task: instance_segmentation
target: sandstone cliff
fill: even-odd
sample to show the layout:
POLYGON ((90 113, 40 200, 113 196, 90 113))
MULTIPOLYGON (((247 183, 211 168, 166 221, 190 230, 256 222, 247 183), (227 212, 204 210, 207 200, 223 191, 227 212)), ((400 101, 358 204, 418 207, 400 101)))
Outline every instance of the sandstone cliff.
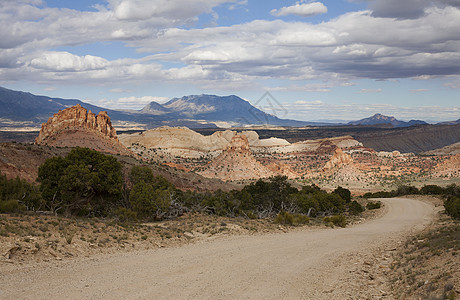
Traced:
POLYGON ((96 150, 114 154, 131 155, 132 153, 118 141, 116 131, 112 126, 110 118, 104 110, 97 115, 78 105, 62 110, 50 117, 46 123, 43 123, 38 137, 36 138, 35 143, 41 145, 46 145, 56 147, 87 147, 96 150))

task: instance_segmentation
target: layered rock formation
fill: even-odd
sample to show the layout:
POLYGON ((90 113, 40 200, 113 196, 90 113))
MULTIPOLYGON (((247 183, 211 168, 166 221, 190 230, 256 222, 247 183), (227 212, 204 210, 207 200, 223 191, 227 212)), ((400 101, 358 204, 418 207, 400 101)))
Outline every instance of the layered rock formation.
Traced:
POLYGON ((219 151, 223 150, 229 143, 236 132, 228 130, 216 132, 209 136, 204 136, 196 132, 185 127, 172 127, 164 126, 155 129, 144 131, 145 132, 119 136, 120 140, 124 145, 128 147, 134 144, 142 145, 147 148, 168 149, 172 151, 175 149, 187 149, 187 150, 203 152, 219 151))
POLYGON ((329 161, 325 164, 324 169, 327 170, 335 168, 340 168, 340 167, 349 165, 353 164, 353 161, 350 155, 347 154, 342 151, 341 148, 337 148, 334 154, 329 161))
POLYGON ((114 154, 131 155, 132 153, 118 141, 116 131, 112 126, 110 118, 106 112, 102 111, 97 115, 78 105, 62 110, 50 117, 46 123, 43 123, 38 137, 36 138, 35 143, 41 145, 46 145, 56 147, 87 147, 96 150, 114 154))
POLYGON ((260 140, 257 143, 251 144, 252 150, 255 152, 286 153, 315 152, 319 152, 332 153, 337 147, 342 148, 362 147, 362 144, 350 136, 343 136, 339 137, 327 138, 322 139, 312 140, 307 140, 294 143, 290 143, 285 140, 281 139, 273 138, 260 140))
POLYGON ((333 156, 326 163, 323 169, 324 175, 330 176, 330 181, 338 183, 362 182, 366 181, 365 175, 360 168, 359 164, 355 163, 350 155, 344 152, 343 152, 341 148, 336 148, 333 156))
POLYGON ((210 178, 218 178, 225 181, 229 181, 264 178, 275 175, 275 173, 257 161, 251 154, 248 139, 244 134, 237 134, 232 137, 231 142, 222 153, 203 168, 203 169, 198 172, 202 176, 210 178))
MULTIPOLYGON (((185 150, 189 150, 192 157, 196 151, 206 153, 204 152, 222 151, 228 146, 237 132, 229 130, 221 131, 217 131, 211 135, 207 136, 202 135, 186 127, 174 127, 164 126, 154 129, 145 131, 141 133, 128 134, 120 136, 120 140, 127 148, 134 144, 141 145, 146 148, 164 149, 168 149, 173 153, 179 152, 183 155, 187 154, 185 150)), ((270 147, 291 145, 285 139, 273 138, 260 140, 256 131, 242 131, 247 138, 248 142, 251 147, 270 147)))
POLYGON ((277 175, 287 176, 289 178, 296 178, 301 176, 302 175, 298 173, 292 170, 292 169, 289 165, 281 163, 272 163, 266 166, 271 171, 277 175))

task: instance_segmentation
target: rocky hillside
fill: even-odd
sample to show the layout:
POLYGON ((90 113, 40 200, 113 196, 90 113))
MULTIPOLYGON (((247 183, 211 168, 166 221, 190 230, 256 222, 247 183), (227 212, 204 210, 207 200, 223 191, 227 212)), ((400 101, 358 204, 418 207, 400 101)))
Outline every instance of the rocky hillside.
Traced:
POLYGON ((442 148, 428 151, 423 153, 423 154, 428 155, 451 155, 460 154, 460 142, 454 144, 446 146, 442 148))
POLYGON ((456 143, 460 141, 460 124, 458 125, 429 125, 415 126, 407 128, 399 128, 391 130, 383 130, 377 133, 367 132, 358 133, 355 138, 362 142, 365 146, 373 149, 377 151, 392 151, 397 150, 404 153, 419 153, 444 147, 456 143))
POLYGON ((433 171, 433 175, 439 177, 455 177, 459 178, 460 176, 460 154, 455 154, 457 155, 453 155, 446 160, 436 165, 433 171))
POLYGON ((43 123, 39 134, 35 141, 36 144, 57 147, 87 147, 96 150, 114 154, 129 155, 134 154, 130 151, 119 142, 115 130, 112 125, 110 118, 106 112, 101 112, 97 115, 77 104, 75 106, 62 110, 50 117, 46 123, 43 123))
POLYGON ((250 179, 256 179, 269 177, 276 174, 257 161, 252 155, 247 137, 243 134, 235 134, 226 149, 218 156, 197 173, 205 177, 214 178, 218 178, 225 181, 230 181, 250 179))

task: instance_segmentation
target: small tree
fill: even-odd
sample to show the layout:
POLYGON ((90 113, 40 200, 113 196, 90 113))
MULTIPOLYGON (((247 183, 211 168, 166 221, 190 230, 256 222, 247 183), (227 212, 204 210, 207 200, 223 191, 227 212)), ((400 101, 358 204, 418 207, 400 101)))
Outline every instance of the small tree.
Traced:
POLYGON ((351 200, 351 193, 349 189, 343 188, 340 186, 339 186, 332 192, 338 195, 347 203, 349 203, 351 200))
POLYGON ((139 183, 135 184, 132 190, 131 189, 129 200, 134 212, 138 213, 137 214, 138 218, 143 219, 149 219, 151 220, 160 218, 164 216, 167 212, 171 204, 172 197, 173 195, 173 191, 168 189, 163 190, 161 189, 156 189, 150 184, 140 181, 139 183))
POLYGON ((154 182, 154 176, 152 171, 149 167, 145 166, 133 166, 130 171, 129 178, 132 184, 134 185, 142 181, 142 182, 150 184, 154 182))
POLYGON ((356 201, 353 201, 349 203, 348 208, 348 212, 353 215, 358 215, 364 211, 364 207, 356 201))
POLYGON ((449 197, 445 200, 444 205, 445 209, 447 214, 454 218, 455 219, 460 219, 460 197, 449 197))
POLYGON ((40 166, 39 171, 38 178, 41 183, 40 189, 47 206, 55 213, 62 211, 67 215, 80 214, 89 214, 106 215, 110 209, 114 208, 114 204, 120 199, 122 187, 122 182, 121 165, 115 158, 87 148, 74 148, 65 158, 55 157, 46 160, 44 164, 40 166))
POLYGON ((30 183, 17 177, 17 178, 9 180, 4 175, 0 174, 0 212, 12 212, 24 209, 33 211, 38 210, 42 207, 43 203, 41 196, 37 187, 30 183))

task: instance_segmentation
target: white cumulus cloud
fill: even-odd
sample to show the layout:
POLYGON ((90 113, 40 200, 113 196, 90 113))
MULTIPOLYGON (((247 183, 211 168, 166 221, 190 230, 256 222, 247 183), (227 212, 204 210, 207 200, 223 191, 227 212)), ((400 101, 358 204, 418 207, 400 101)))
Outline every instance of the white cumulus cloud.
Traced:
POLYGON ((294 15, 305 17, 310 17, 315 15, 327 13, 327 7, 323 3, 319 2, 307 3, 303 3, 303 1, 299 1, 294 5, 271 10, 270 13, 275 16, 279 16, 294 15))
POLYGON ((102 69, 108 65, 108 61, 100 57, 89 55, 83 56, 79 56, 66 52, 44 52, 40 57, 32 59, 29 65, 37 69, 43 69, 53 71, 76 71, 74 72, 102 69))
POLYGON ((154 101, 158 103, 166 103, 169 99, 168 97, 154 96, 143 96, 139 97, 131 96, 129 97, 121 97, 117 99, 106 99, 108 98, 100 99, 86 99, 85 102, 100 106, 107 108, 116 109, 123 107, 123 109, 127 109, 140 110, 148 104, 154 101))

